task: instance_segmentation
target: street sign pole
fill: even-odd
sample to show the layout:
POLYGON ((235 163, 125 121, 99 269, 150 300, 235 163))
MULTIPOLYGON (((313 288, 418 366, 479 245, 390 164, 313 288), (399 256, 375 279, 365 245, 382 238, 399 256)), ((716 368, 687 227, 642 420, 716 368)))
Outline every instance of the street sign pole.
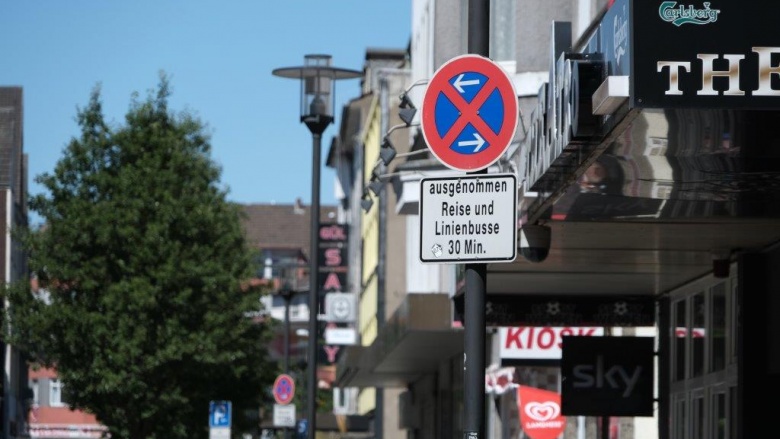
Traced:
MULTIPOLYGON (((512 188, 475 182, 465 187, 454 182, 443 186, 432 186, 427 194, 420 194, 421 243, 427 237, 424 233, 431 230, 423 206, 426 199, 439 203, 438 221, 434 210, 434 234, 437 240, 444 240, 448 248, 442 248, 442 242, 433 242, 421 247, 421 262, 434 262, 429 255, 444 262, 453 262, 465 263, 464 362, 464 422, 463 439, 483 439, 485 435, 485 348, 486 336, 485 317, 487 262, 512 262, 516 253, 516 181, 512 188), (501 223, 505 205, 497 203, 498 197, 512 193, 512 224, 501 223), (501 251, 500 241, 492 240, 507 230, 512 231, 510 252, 501 251), (487 193, 492 200, 474 202, 474 193, 487 193), (470 215, 469 206, 473 208, 474 218, 465 221, 461 218, 470 215), (443 194, 449 198, 445 202, 439 197, 443 194), (458 255, 465 256, 459 262, 458 255)), ((468 179, 488 179, 488 168, 499 160, 506 151, 514 137, 518 122, 518 101, 512 80, 500 66, 489 59, 489 0, 468 0, 468 54, 454 58, 441 66, 430 79, 422 105, 421 128, 424 139, 433 155, 450 169, 468 173, 468 179)))
MULTIPOLYGON (((486 366, 485 341, 486 337, 485 316, 485 303, 487 272, 485 263, 466 264, 465 271, 466 281, 464 320, 464 404, 465 418, 464 439, 485 439, 485 372, 486 366)), ((489 0, 468 0, 468 53, 489 57, 489 0)), ((469 174, 487 174, 486 168, 469 174)))

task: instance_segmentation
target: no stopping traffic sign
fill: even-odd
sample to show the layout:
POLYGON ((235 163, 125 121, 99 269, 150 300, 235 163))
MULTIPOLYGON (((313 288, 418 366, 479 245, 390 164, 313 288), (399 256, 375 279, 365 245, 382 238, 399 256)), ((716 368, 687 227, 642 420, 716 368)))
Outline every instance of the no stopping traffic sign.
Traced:
POLYGON ((432 153, 446 166, 454 170, 470 172, 486 168, 495 162, 506 150, 514 137, 518 122, 518 108, 517 97, 512 81, 501 67, 489 59, 478 55, 464 55, 451 59, 436 71, 430 81, 424 97, 421 112, 421 127, 424 138, 432 153))
POLYGON ((295 391, 295 383, 291 376, 284 374, 280 374, 276 379, 273 386, 273 395, 277 403, 282 405, 289 404, 293 399, 295 391))

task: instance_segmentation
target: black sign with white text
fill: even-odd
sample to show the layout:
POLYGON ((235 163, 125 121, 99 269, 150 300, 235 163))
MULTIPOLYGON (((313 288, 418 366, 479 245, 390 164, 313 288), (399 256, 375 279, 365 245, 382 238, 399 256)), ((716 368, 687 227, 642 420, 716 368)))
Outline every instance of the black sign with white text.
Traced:
MULTIPOLYGON (((780 1, 747 2, 743 0, 683 0, 679 1, 659 0, 632 0, 630 5, 632 45, 631 92, 632 107, 645 108, 704 108, 761 109, 780 108, 780 34, 777 30, 777 19, 780 15, 780 1)), ((617 1, 614 8, 624 1, 617 1)))
POLYGON ((564 415, 590 416, 653 416, 654 388, 654 337, 596 337, 562 336, 561 377, 562 411, 564 415))
MULTIPOLYGON (((485 320, 487 326, 613 326, 628 327, 651 326, 656 324, 655 299, 650 296, 615 296, 603 295, 561 296, 549 297, 542 295, 535 296, 519 294, 487 294, 485 300, 485 320)), ((453 298, 456 312, 463 315, 465 303, 462 291, 453 298)))

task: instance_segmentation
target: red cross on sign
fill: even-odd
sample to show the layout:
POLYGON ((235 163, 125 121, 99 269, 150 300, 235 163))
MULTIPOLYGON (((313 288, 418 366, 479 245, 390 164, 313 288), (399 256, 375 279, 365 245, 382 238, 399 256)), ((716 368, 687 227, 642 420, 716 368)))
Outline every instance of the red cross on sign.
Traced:
POLYGON ((512 81, 501 67, 489 59, 478 55, 463 55, 451 59, 437 70, 429 82, 422 104, 421 127, 424 138, 432 153, 446 166, 454 170, 470 172, 485 169, 494 163, 506 150, 514 137, 518 122, 518 107, 517 96, 512 81))

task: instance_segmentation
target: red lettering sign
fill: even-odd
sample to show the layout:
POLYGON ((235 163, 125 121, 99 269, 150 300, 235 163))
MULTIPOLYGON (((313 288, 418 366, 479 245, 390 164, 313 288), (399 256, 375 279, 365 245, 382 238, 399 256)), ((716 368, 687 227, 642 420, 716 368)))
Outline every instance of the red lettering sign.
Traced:
POLYGON ((336 356, 340 348, 339 346, 333 346, 327 345, 323 347, 323 348, 327 357, 328 362, 332 364, 336 361, 336 356))
POLYGON ((329 267, 340 266, 342 261, 341 254, 341 249, 337 248, 330 248, 325 250, 325 265, 329 267))
POLYGON ((337 273, 333 272, 327 274, 327 276, 322 286, 322 290, 327 291, 343 291, 341 282, 337 273))
POLYGON ((319 232, 320 239, 324 241, 338 241, 343 242, 347 241, 346 225, 334 224, 329 225, 321 225, 319 232))
POLYGON ((501 358, 533 359, 561 359, 562 336, 601 336, 604 331, 602 327, 524 327, 500 327, 501 351, 501 358))

